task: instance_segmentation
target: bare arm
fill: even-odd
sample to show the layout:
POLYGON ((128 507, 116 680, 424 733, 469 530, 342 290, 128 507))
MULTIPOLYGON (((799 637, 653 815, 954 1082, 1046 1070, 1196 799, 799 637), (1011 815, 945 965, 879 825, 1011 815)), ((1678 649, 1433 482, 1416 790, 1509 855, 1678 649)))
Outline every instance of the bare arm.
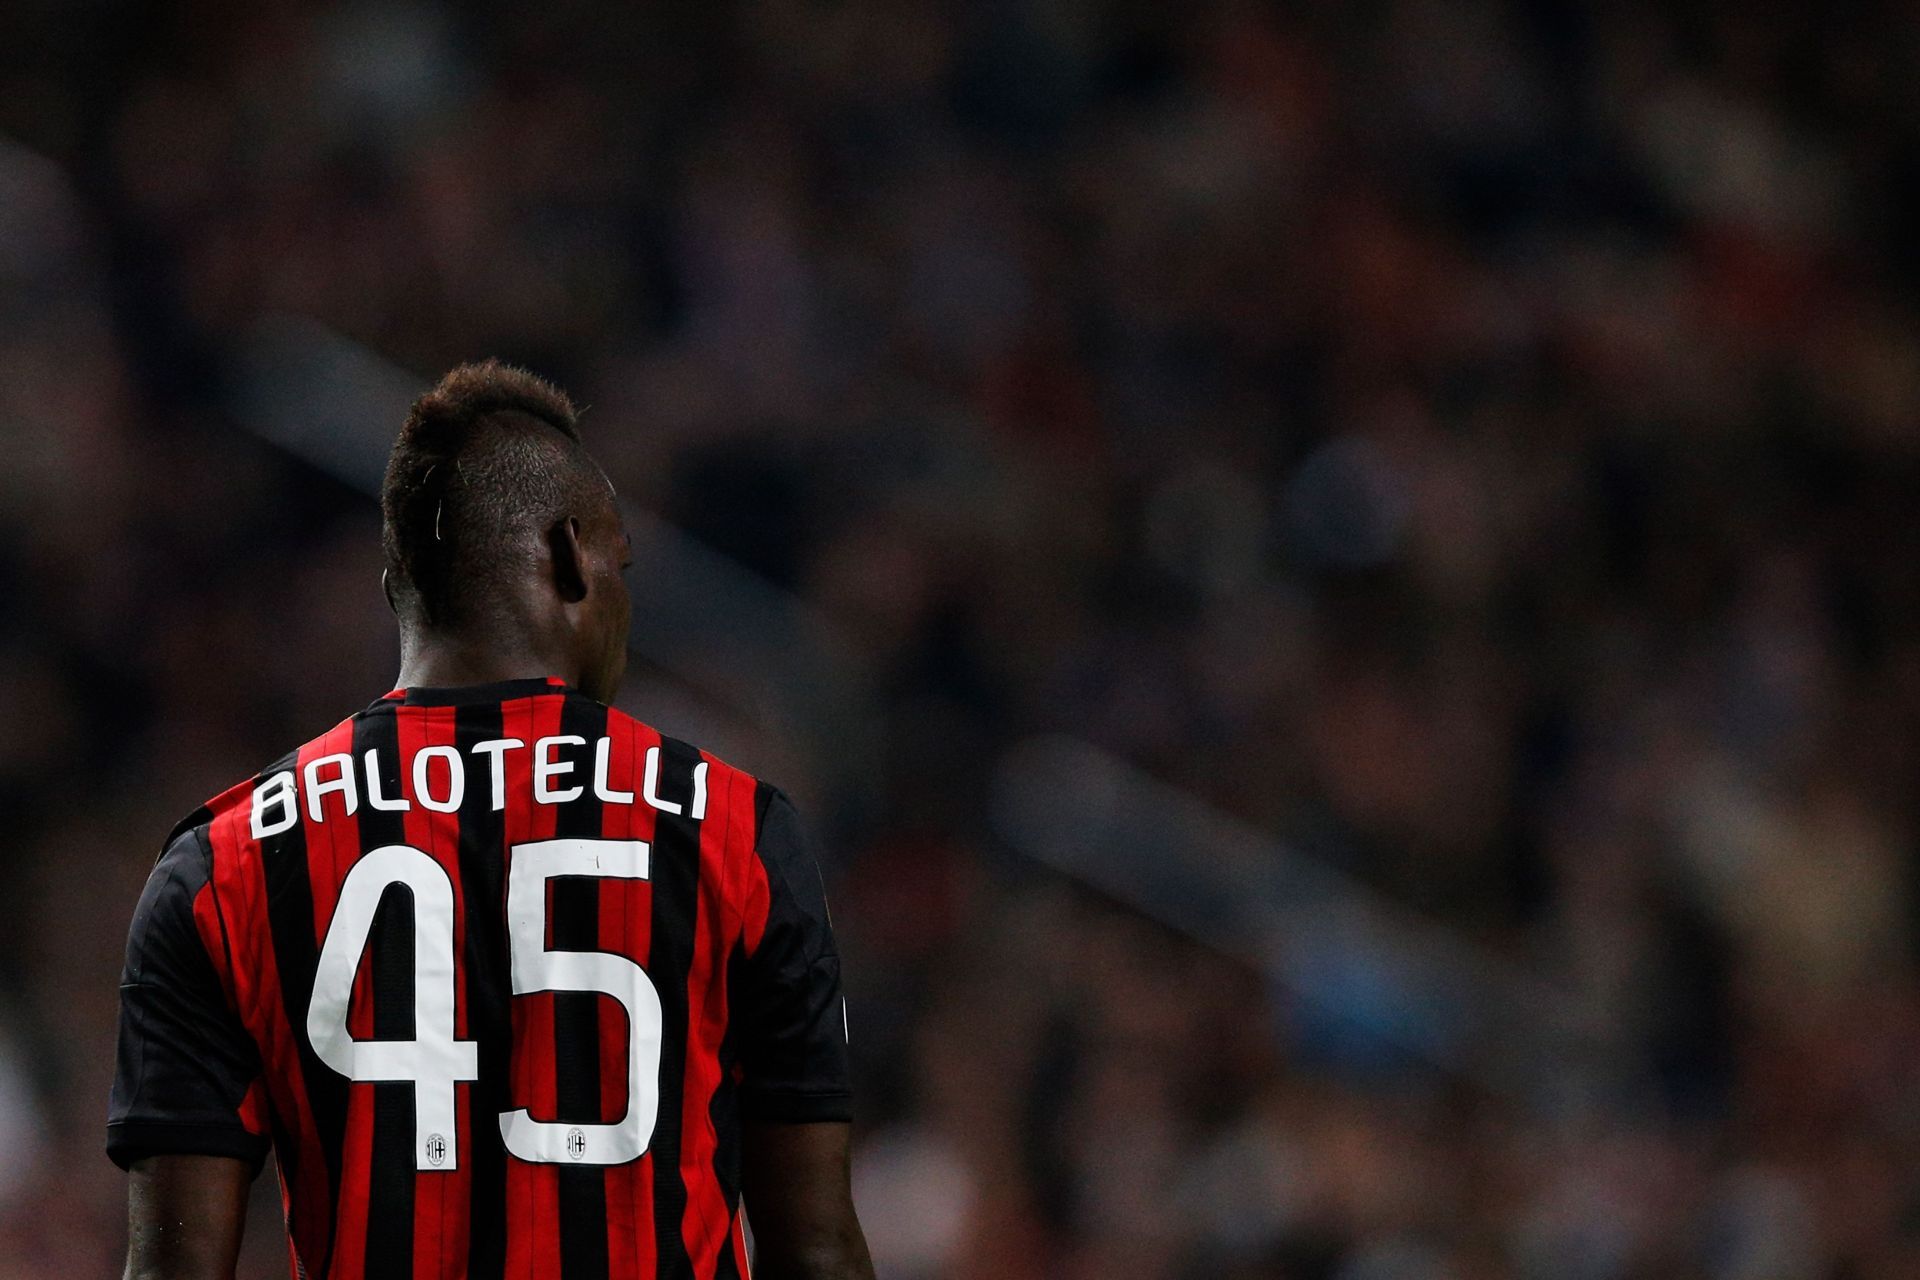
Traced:
POLYGON ((844 1123, 750 1123, 743 1132, 743 1196, 755 1241, 754 1273, 757 1280, 873 1280, 874 1271, 852 1201, 850 1182, 850 1126, 844 1123))
POLYGON ((255 1171, 246 1161, 218 1156, 190 1155, 157 1155, 134 1161, 129 1173, 129 1252, 125 1280, 232 1280, 245 1220, 249 1188, 255 1171))

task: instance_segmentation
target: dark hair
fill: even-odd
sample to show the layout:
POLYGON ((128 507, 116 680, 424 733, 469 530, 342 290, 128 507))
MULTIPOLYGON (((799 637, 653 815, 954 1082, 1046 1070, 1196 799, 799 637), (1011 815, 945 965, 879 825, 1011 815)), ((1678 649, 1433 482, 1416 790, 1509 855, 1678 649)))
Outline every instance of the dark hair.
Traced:
POLYGON ((415 402, 391 452, 382 489, 383 545, 391 595, 402 613, 438 626, 459 627, 486 620, 503 598, 501 589, 526 562, 551 523, 577 508, 581 486, 605 480, 580 446, 576 408, 564 392, 531 372, 493 360, 459 366, 415 402))

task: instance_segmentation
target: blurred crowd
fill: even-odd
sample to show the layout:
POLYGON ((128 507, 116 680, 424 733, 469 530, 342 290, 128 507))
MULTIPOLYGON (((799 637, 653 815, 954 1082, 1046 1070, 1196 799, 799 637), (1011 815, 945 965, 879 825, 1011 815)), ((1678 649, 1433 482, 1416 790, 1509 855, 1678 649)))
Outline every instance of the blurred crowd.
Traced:
MULTIPOLYGON (((111 1275, 122 1243, 120 1176, 101 1155, 119 950, 144 871, 178 815, 385 690, 395 667, 370 502, 259 441, 233 411, 234 360, 265 316, 310 318, 429 381, 456 361, 494 354, 531 365, 587 403, 586 434, 623 492, 807 603, 845 637, 880 696, 878 803, 837 804, 828 763, 669 671, 636 671, 627 708, 773 774, 822 831, 848 968, 859 1088, 857 1195, 887 1280, 1877 1280, 1920 1276, 1920 996, 1914 954, 1920 677, 1920 22, 1912 6, 1701 3, 774 0, 707 4, 23 0, 0 8, 0 789, 7 829, 0 914, 0 1278, 111 1275), (1324 1052, 1324 1025, 1258 969, 1019 861, 986 821, 991 763, 1032 733, 1079 734, 1598 1008, 1642 1070, 1633 1089, 1489 1088, 1402 1057, 1324 1052)), ((266 1187, 242 1275, 285 1271, 266 1187)))

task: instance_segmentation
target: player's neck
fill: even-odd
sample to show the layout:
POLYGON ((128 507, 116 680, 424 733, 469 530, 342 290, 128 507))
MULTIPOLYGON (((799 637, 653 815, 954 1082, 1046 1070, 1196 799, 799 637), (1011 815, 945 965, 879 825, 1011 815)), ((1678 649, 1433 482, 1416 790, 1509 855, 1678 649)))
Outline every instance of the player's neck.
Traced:
POLYGON ((509 647, 471 643, 455 636, 417 635, 403 638, 401 667, 397 688, 443 688, 555 676, 577 685, 580 674, 566 661, 555 655, 543 655, 531 647, 509 647))

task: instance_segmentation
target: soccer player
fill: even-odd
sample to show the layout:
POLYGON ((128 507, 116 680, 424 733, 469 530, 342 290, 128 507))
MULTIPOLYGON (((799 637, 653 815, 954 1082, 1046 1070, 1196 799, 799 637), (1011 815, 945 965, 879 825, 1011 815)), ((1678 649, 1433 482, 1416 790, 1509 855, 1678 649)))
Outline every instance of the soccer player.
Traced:
POLYGON ((232 1280, 249 1186, 271 1147, 278 1159, 293 1273, 298 1278, 645 1280, 748 1276, 742 1205, 750 1212, 760 1279, 872 1277, 849 1189, 849 1092, 839 966, 817 868, 790 803, 778 789, 608 707, 626 663, 628 546, 610 483, 582 447, 571 402, 535 376, 492 362, 459 368, 415 404, 390 457, 382 495, 386 593, 401 622, 401 686, 188 816, 169 837, 137 907, 127 951, 107 1151, 129 1173, 132 1280, 232 1280))

